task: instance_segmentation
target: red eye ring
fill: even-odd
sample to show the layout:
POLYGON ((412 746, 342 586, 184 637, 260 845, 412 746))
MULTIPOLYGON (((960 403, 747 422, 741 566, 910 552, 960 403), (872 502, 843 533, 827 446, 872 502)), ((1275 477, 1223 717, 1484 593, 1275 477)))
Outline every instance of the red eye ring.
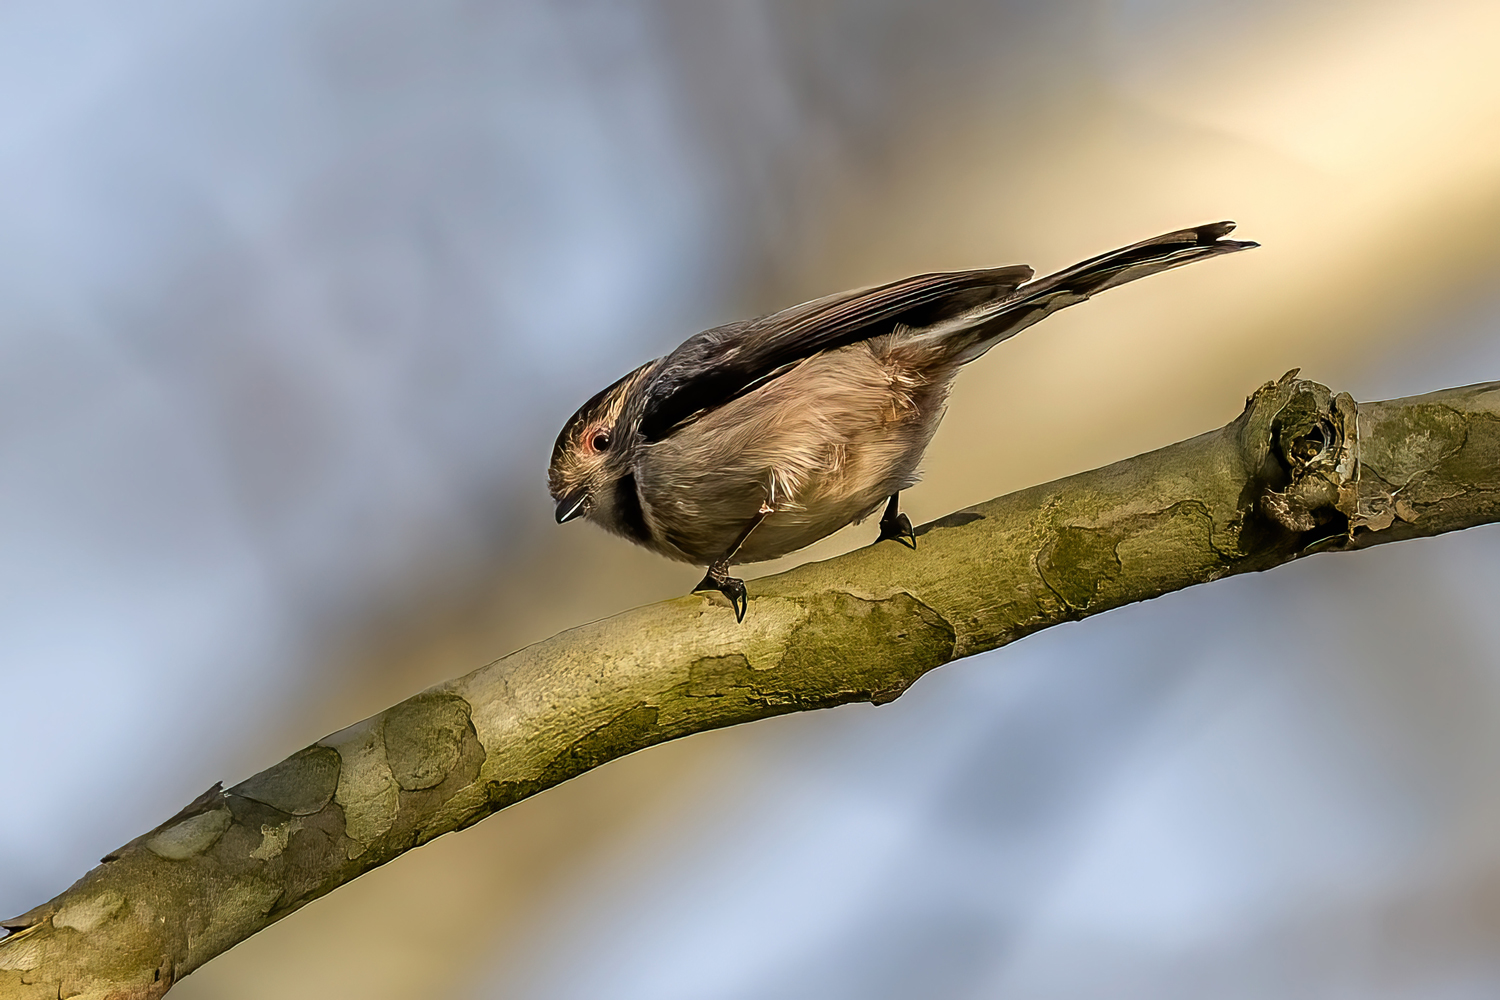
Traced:
POLYGON ((600 430, 594 434, 590 440, 590 444, 593 450, 602 452, 607 451, 610 446, 611 442, 610 436, 607 430, 600 430))

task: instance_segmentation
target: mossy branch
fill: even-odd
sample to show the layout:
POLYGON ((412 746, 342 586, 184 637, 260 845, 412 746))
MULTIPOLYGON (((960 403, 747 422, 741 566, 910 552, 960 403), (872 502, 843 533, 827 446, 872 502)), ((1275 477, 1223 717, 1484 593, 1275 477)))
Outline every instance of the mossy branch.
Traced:
POLYGON ((1114 465, 990 501, 922 527, 918 552, 884 543, 752 583, 750 612, 742 626, 719 600, 690 595, 574 629, 420 694, 326 739, 228 790, 215 786, 165 823, 121 848, 56 899, 1 925, 12 933, 0 943, 0 998, 155 998, 203 963, 317 897, 437 836, 467 827, 511 803, 626 753, 689 734, 785 713, 859 701, 890 702, 928 670, 1058 624, 1232 574, 1267 569, 1313 552, 1343 551, 1500 520, 1500 382, 1361 405, 1293 373, 1256 391, 1240 417, 1222 429, 1114 465))

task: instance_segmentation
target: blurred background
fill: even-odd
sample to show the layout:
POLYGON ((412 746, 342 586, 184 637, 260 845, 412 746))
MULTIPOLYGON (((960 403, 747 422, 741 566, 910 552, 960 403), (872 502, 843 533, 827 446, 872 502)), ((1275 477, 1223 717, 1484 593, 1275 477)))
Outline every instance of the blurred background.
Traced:
MULTIPOLYGON (((916 521, 1182 439, 1233 419, 1251 390, 1291 368, 1366 400, 1500 378, 1500 71, 1500 9, 1490 0, 1009 0, 611 0, 556 2, 333 0, 12 0, 0 6, 0 807, 0 912, 26 911, 219 779, 232 782, 417 690, 576 623, 684 592, 699 576, 582 525, 554 526, 544 473, 556 427, 594 390, 703 327, 909 272, 1026 262, 1045 270, 1183 225, 1233 217, 1263 249, 1117 289, 1009 342, 964 374, 907 508, 916 521)), ((1235 578, 1062 627, 933 673, 893 705, 848 707, 692 738, 615 762, 370 874, 241 945, 176 987, 183 1000, 272 998, 1493 997, 1500 988, 1500 529, 1490 527, 1235 578)), ((785 565, 869 543, 870 525, 828 539, 785 565)))

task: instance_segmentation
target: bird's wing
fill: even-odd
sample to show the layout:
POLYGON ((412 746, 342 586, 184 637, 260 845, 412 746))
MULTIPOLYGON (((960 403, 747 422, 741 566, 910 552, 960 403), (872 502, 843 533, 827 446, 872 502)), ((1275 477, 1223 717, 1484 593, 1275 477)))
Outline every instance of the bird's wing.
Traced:
POLYGON ((1031 267, 1019 266, 924 274, 869 288, 850 291, 807 302, 755 320, 713 328, 691 337, 660 362, 648 385, 640 432, 647 440, 659 440, 685 420, 729 402, 780 375, 807 357, 891 332, 897 324, 924 326, 1008 296, 1033 275, 1031 267))

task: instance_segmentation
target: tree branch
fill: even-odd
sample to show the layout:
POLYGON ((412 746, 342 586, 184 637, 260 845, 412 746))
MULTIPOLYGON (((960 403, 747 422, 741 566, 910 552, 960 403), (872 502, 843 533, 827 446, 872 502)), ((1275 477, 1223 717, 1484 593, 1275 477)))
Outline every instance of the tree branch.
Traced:
POLYGON ((1005 644, 1041 629, 1229 575, 1270 568, 1315 551, 1343 551, 1500 520, 1500 382, 1360 405, 1292 373, 1257 390, 1240 417, 1222 429, 1111 466, 999 498, 925 525, 916 554, 896 545, 876 545, 753 583, 751 608, 742 626, 716 597, 686 596, 571 630, 427 691, 329 737, 226 791, 216 785, 167 822, 121 848, 56 899, 1 925, 12 933, 0 943, 0 998, 153 998, 213 957, 310 901, 415 847, 616 757, 684 735, 790 712, 864 701, 888 703, 933 667, 1005 644))

